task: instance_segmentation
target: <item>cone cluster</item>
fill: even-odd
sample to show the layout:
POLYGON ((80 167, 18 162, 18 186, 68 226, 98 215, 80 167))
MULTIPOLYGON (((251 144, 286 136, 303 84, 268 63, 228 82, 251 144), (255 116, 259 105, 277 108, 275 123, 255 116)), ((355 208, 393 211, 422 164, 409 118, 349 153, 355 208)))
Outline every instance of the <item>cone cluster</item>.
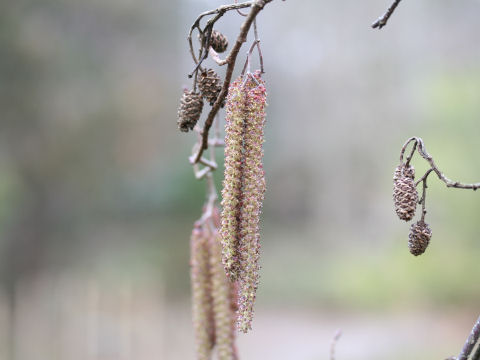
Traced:
POLYGON ((199 73, 198 84, 202 96, 211 106, 215 102, 221 90, 222 86, 220 77, 217 74, 213 69, 208 69, 199 73))
POLYGON ((235 344, 235 336, 236 288, 236 284, 229 281, 225 274, 222 263, 222 253, 220 237, 216 228, 219 223, 219 211, 215 208, 213 217, 214 229, 208 226, 197 223, 192 231, 191 244, 191 271, 193 320, 195 335, 197 360, 211 360, 213 351, 217 354, 216 358, 220 360, 234 360, 238 359, 235 344))
POLYGON ((210 45, 217 53, 221 53, 225 52, 228 46, 228 41, 225 35, 216 30, 212 30, 210 41, 210 45))
POLYGON ((201 95, 192 91, 185 90, 182 96, 180 101, 180 105, 178 111, 178 118, 177 122, 179 130, 183 132, 187 132, 193 129, 197 122, 200 117, 203 107, 203 101, 201 95))
POLYGON ((265 189, 265 179, 262 161, 263 151, 266 98, 266 90, 259 72, 247 75, 246 81, 240 77, 232 83, 229 89, 226 106, 225 171, 222 194, 222 216, 221 231, 223 250, 223 261, 226 273, 230 280, 239 282, 237 328, 245 333, 250 329, 253 316, 253 310, 259 278, 259 255, 260 245, 259 224, 265 189))
POLYGON ((396 168, 393 180, 394 184, 393 197, 396 213, 401 220, 409 221, 414 217, 418 200, 418 193, 414 182, 415 172, 413 166, 407 166, 402 163, 396 168))
POLYGON ((428 246, 431 238, 432 232, 429 226, 423 220, 419 220, 416 224, 412 224, 409 236, 408 246, 411 253, 416 256, 423 254, 428 246))

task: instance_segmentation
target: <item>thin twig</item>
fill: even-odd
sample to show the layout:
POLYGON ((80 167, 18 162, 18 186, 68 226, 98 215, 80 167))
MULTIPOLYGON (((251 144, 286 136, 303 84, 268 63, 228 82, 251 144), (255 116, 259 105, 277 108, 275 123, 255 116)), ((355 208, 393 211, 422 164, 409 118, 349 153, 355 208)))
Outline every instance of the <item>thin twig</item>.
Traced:
MULTIPOLYGON (((240 32, 236 40, 235 44, 226 58, 227 66, 225 77, 222 88, 206 119, 202 133, 202 143, 194 160, 196 164, 200 159, 204 150, 208 148, 208 141, 209 131, 212 125, 213 120, 225 98, 227 94, 230 83, 233 73, 237 56, 242 45, 245 41, 249 30, 254 20, 258 14, 264 7, 264 6, 274 0, 257 0, 251 3, 251 9, 243 24, 241 25, 240 32)), ((233 4, 233 9, 243 4, 233 4)))
POLYGON ((210 39, 211 32, 213 28, 214 23, 219 19, 227 12, 232 10, 236 10, 249 7, 254 3, 251 1, 238 4, 236 3, 234 4, 224 5, 212 10, 207 11, 200 14, 190 28, 187 38, 189 45, 191 55, 196 65, 195 69, 193 71, 188 77, 192 77, 198 70, 200 66, 202 61, 208 56, 208 51, 210 39), (205 38, 205 31, 210 31, 207 34, 206 41, 207 43, 202 46, 198 60, 195 55, 193 47, 192 36, 193 32, 196 28, 199 33, 201 39, 205 38), (203 31, 200 26, 200 22, 204 17, 210 15, 217 15, 209 20, 205 27, 203 31), (205 52, 203 50, 205 46, 205 52))
POLYGON ((423 179, 426 179, 431 172, 434 171, 431 167, 420 179, 415 182, 415 186, 416 186, 421 182, 425 180, 423 179))
POLYGON ((395 0, 392 4, 383 15, 376 20, 376 21, 371 25, 373 29, 378 27, 380 29, 387 24, 388 21, 391 16, 400 2, 402 0, 395 0))
MULTIPOLYGON (((447 187, 462 189, 467 189, 476 190, 480 188, 480 183, 465 184, 457 181, 452 181, 441 172, 438 168, 434 161, 432 156, 426 151, 424 143, 422 139, 418 137, 412 137, 406 141, 406 142, 402 147, 400 154, 400 162, 403 163, 403 158, 407 147, 413 140, 415 143, 414 148, 417 147, 417 152, 429 163, 431 168, 436 174, 439 179, 445 183, 447 187)), ((413 151, 412 152, 407 161, 410 161, 413 151)))
MULTIPOLYGON (((244 13, 239 9, 236 10, 238 14, 244 17, 248 16, 248 13, 244 13)), ((235 0, 234 3, 237 4, 238 2, 238 0, 235 0)))
POLYGON ((335 360, 335 353, 336 345, 338 341, 342 334, 342 332, 341 330, 337 330, 332 340, 330 350, 330 360, 335 360))
POLYGON ((480 188, 480 183, 466 184, 461 183, 457 181, 453 181, 448 178, 439 170, 434 161, 431 155, 429 155, 425 148, 424 141, 420 138, 416 138, 418 145, 418 152, 430 165, 433 170, 437 175, 439 179, 445 183, 447 187, 459 188, 460 189, 469 189, 476 190, 480 188))
POLYGON ((209 51, 210 57, 218 64, 216 65, 222 66, 226 64, 226 59, 223 59, 223 60, 220 58, 218 53, 211 47, 210 46, 209 51))
MULTIPOLYGON (((421 181, 423 182, 422 197, 419 201, 420 204, 422 204, 422 212, 421 221, 424 222, 426 213, 427 213, 426 208, 426 189, 428 188, 427 184, 427 180, 428 176, 433 170, 434 169, 430 169, 422 176, 421 181)), ((418 181, 416 184, 417 185, 418 181)))
POLYGON ((478 342, 478 345, 476 350, 474 354, 471 359, 472 360, 480 360, 480 342, 478 342))
MULTIPOLYGON (((470 334, 465 343, 458 357, 457 356, 457 360, 467 360, 469 356, 474 348, 480 336, 480 317, 479 317, 473 327, 470 334)), ((473 355, 477 357, 477 354, 473 355)))
MULTIPOLYGON (((413 141, 415 141, 415 146, 414 146, 415 148, 417 143, 416 140, 418 138, 414 137, 412 137, 408 139, 402 147, 400 154, 400 163, 403 163, 403 159, 405 151, 409 144, 413 141)), ((414 152, 413 149, 410 155, 407 159, 408 163, 410 161, 412 156, 414 152)))

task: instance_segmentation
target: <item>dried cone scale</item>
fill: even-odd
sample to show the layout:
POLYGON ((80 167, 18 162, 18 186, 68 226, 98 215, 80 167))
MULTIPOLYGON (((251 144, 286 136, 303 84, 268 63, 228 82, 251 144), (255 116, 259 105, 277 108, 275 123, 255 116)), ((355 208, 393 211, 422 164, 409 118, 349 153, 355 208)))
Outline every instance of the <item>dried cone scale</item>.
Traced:
POLYGON ((404 164, 400 164, 395 171, 393 180, 394 184, 393 198, 396 212, 398 216, 401 220, 409 221, 414 217, 418 200, 418 195, 415 184, 414 179, 415 174, 413 166, 407 166, 404 164))
POLYGON ((212 30, 210 41, 210 46, 218 53, 222 53, 227 50, 228 45, 228 41, 225 35, 216 30, 212 30))
POLYGON ((185 90, 182 96, 180 101, 180 105, 178 111, 178 119, 177 123, 179 128, 181 132, 187 132, 193 129, 197 122, 200 117, 203 107, 203 101, 201 95, 192 91, 185 90))
POLYGON ((416 256, 423 254, 428 246, 431 238, 432 232, 428 225, 423 220, 419 220, 416 224, 412 224, 409 236, 408 246, 411 253, 416 256))
POLYGON ((221 84, 221 79, 213 69, 208 69, 201 72, 198 76, 198 85, 203 98, 211 105, 215 102, 221 90, 222 85, 221 84))

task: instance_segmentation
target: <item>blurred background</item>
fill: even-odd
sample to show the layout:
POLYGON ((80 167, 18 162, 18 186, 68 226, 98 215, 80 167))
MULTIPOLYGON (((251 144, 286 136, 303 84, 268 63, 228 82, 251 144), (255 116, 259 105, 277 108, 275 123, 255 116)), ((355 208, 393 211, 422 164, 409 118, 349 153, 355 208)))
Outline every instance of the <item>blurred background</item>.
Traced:
MULTIPOLYGON (((478 276, 480 252, 479 229, 480 195, 471 191, 448 189, 431 175, 427 199, 427 220, 434 233, 426 254, 415 259, 407 249, 409 226, 396 218, 391 198, 392 178, 402 144, 410 136, 421 136, 440 169, 450 178, 465 182, 479 181, 480 49, 478 45, 480 0, 430 0, 402 2, 386 27, 378 32, 369 26, 391 4, 387 0, 271 2, 258 18, 269 96, 265 151, 267 187, 262 227, 262 270, 253 332, 239 337, 240 359, 328 359, 330 342, 337 328, 344 331, 337 347, 337 359, 439 359, 458 353, 478 315, 480 295, 478 276)), ((222 5, 223 1, 85 0, 19 0, 1 3, 0 29, 0 360, 62 359, 194 359, 192 330, 190 322, 189 239, 193 222, 200 216, 206 184, 195 180, 187 159, 196 136, 177 131, 177 109, 183 86, 192 86, 186 75, 194 68, 185 42, 189 26, 200 12, 222 5)), ((233 42, 243 18, 233 12, 220 19, 217 26, 233 42)), ((413 161, 419 175, 428 167, 417 156, 413 161)), ((243 64, 247 48, 244 44, 237 62, 243 64)), ((215 175, 219 185, 223 174, 220 168, 215 175)))

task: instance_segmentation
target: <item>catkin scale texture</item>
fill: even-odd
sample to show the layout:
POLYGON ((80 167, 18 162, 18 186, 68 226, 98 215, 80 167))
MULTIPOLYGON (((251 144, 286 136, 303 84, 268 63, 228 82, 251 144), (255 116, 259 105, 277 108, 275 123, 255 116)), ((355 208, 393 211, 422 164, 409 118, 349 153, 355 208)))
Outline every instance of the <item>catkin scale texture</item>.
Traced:
POLYGON ((230 278, 239 281, 237 326, 240 331, 247 332, 251 327, 254 306, 259 277, 259 254, 260 248, 259 224, 265 189, 265 180, 262 162, 263 152, 266 98, 266 91, 263 80, 258 72, 254 74, 248 74, 246 79, 238 78, 230 87, 227 102, 225 164, 225 174, 224 187, 222 193, 222 231, 223 259, 226 271, 230 278))
POLYGON ((198 360, 210 360, 215 340, 215 334, 211 290, 212 286, 210 278, 210 258, 209 241, 204 230, 200 225, 196 224, 192 232, 191 239, 191 273, 192 295, 192 318, 195 332, 196 352, 198 360))

